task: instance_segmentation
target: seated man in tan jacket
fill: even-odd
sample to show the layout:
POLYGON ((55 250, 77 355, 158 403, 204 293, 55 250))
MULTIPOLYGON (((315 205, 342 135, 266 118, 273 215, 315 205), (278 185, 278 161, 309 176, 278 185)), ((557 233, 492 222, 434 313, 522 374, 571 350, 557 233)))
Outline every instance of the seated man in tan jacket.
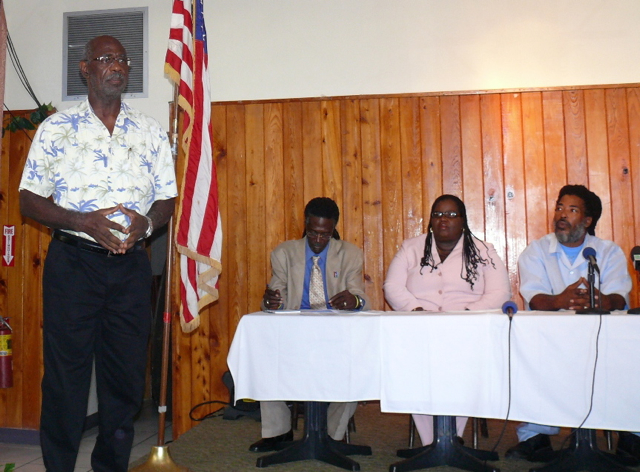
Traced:
MULTIPOLYGON (((262 301, 262 310, 297 309, 334 309, 351 311, 364 309, 367 305, 363 281, 363 251, 349 242, 341 241, 335 228, 339 218, 339 208, 331 198, 320 197, 310 200, 305 209, 305 233, 302 239, 286 241, 275 248, 271 255, 272 277, 262 301)), ((249 447, 252 452, 266 452, 276 449, 279 443, 293 440, 289 410, 284 401, 261 402, 262 430, 262 439, 249 447)), ((358 404, 354 403, 330 403, 328 410, 328 433, 334 440, 343 440, 348 423, 358 404)))

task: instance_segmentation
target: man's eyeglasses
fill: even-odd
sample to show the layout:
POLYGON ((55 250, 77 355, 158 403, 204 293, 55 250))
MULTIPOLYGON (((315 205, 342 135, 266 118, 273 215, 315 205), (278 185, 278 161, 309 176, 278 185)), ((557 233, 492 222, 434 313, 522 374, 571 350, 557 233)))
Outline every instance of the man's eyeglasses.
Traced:
POLYGON ((323 241, 327 241, 332 238, 332 233, 318 233, 314 231, 310 230, 309 230, 305 232, 307 233, 306 234, 309 239, 316 240, 318 239, 323 241))
POLYGON ((99 62, 104 65, 111 65, 114 61, 122 66, 126 65, 127 66, 131 66, 131 61, 129 57, 123 56, 104 55, 91 60, 99 62))
POLYGON ((452 211, 448 211, 442 212, 438 211, 434 211, 430 214, 432 218, 439 218, 443 217, 450 218, 455 218, 459 216, 458 212, 452 211))

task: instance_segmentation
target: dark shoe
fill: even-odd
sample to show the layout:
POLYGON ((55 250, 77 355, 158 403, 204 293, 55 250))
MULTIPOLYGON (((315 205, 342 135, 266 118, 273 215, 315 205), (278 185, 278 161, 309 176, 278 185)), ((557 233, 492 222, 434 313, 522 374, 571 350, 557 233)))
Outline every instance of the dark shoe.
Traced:
POLYGON ((640 437, 632 433, 628 432, 620 432, 618 441, 617 445, 616 454, 622 456, 630 456, 636 459, 640 460, 640 437))
POLYGON ((506 451, 505 458, 514 459, 520 459, 535 462, 550 460, 553 450, 551 446, 549 435, 539 434, 525 441, 520 442, 506 451))
POLYGON ((291 429, 290 431, 281 435, 269 438, 264 438, 252 444, 248 449, 252 452, 257 452, 261 453, 266 452, 277 450, 279 445, 284 442, 293 441, 293 432, 291 429))

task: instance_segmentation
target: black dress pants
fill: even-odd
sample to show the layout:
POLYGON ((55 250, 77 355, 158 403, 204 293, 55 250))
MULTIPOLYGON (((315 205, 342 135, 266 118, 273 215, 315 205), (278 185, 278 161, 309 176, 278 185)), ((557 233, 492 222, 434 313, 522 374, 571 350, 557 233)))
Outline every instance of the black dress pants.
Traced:
POLYGON ((42 383, 41 443, 46 470, 50 472, 73 472, 86 416, 92 366, 95 359, 98 402, 99 432, 91 459, 92 469, 97 472, 123 472, 127 470, 134 435, 133 420, 141 406, 144 392, 147 349, 151 320, 151 267, 146 251, 140 250, 124 255, 109 256, 74 247, 54 239, 50 245, 44 268, 43 285, 44 318, 43 331, 44 376, 42 383))

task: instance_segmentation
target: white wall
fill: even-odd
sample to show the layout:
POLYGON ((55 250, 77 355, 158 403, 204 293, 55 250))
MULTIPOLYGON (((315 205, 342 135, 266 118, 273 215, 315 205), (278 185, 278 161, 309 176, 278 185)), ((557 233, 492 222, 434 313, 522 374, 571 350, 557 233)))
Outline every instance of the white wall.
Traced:
MULTIPOLYGON (((52 102, 57 109, 65 109, 77 102, 62 101, 63 12, 149 6, 149 57, 150 61, 149 78, 149 98, 131 100, 133 105, 160 120, 166 128, 168 124, 168 103, 172 98, 171 84, 163 76, 163 63, 166 50, 172 0, 4 0, 4 4, 9 32, 23 68, 34 91, 39 100, 44 103, 52 102)), ((7 70, 5 96, 5 104, 11 109, 26 109, 35 108, 35 104, 23 88, 7 56, 7 70)))
MULTIPOLYGON (((445 91, 452 91, 640 82, 640 0, 204 0, 214 101, 445 91)), ((62 102, 62 12, 140 6, 149 6, 150 42, 149 98, 132 100, 133 105, 151 114, 167 126, 171 86, 162 74, 172 0, 5 0, 5 7, 9 31, 31 84, 38 98, 63 110, 73 102, 62 102)), ((8 62, 5 104, 14 110, 36 106, 23 90, 8 62)))

